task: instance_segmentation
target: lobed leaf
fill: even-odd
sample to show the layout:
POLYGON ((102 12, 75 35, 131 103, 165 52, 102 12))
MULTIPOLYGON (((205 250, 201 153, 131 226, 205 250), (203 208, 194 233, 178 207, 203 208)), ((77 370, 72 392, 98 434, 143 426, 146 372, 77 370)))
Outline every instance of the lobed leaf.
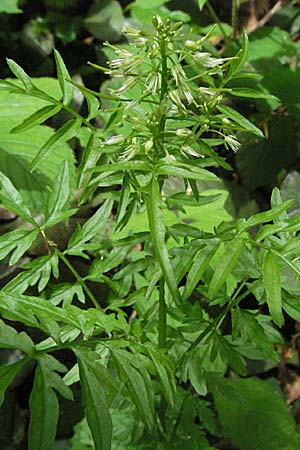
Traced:
POLYGON ((25 204, 24 200, 11 182, 4 174, 0 172, 0 202, 3 207, 16 214, 31 223, 35 227, 39 228, 39 226, 36 222, 32 216, 30 211, 25 204))
POLYGON ((88 424, 92 434, 95 450, 111 450, 112 430, 112 423, 104 388, 101 382, 102 376, 102 372, 106 369, 98 363, 95 362, 95 356, 91 359, 89 354, 83 350, 76 350, 75 353, 78 359, 80 381, 82 388, 83 400, 88 424))

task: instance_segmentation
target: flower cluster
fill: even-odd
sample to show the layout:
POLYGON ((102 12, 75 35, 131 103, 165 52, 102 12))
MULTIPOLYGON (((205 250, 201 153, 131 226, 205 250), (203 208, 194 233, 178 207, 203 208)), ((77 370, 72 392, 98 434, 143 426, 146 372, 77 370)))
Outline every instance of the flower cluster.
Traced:
POLYGON ((178 157, 189 158, 199 158, 204 157, 199 144, 204 136, 215 134, 221 137, 226 149, 238 150, 240 143, 230 132, 231 122, 223 115, 215 115, 215 111, 222 100, 222 90, 219 86, 227 66, 231 64, 233 58, 214 57, 206 50, 205 43, 209 34, 195 41, 185 37, 181 23, 172 24, 170 20, 163 21, 160 17, 154 17, 153 22, 156 32, 148 36, 145 32, 131 28, 123 29, 129 43, 121 48, 105 43, 114 53, 116 58, 109 61, 105 73, 111 77, 121 80, 119 87, 112 89, 112 95, 119 97, 121 103, 126 98, 127 106, 122 109, 127 113, 122 116, 125 121, 133 123, 132 132, 126 139, 119 134, 106 140, 105 145, 114 145, 118 147, 119 160, 127 161, 141 155, 151 158, 155 152, 163 152, 159 157, 172 161, 178 157), (140 98, 133 100, 132 87, 139 85, 140 98), (174 126, 172 120, 182 121, 183 127, 174 126), (137 105, 141 108, 137 116, 137 105), (165 137, 175 136, 174 140, 165 137))

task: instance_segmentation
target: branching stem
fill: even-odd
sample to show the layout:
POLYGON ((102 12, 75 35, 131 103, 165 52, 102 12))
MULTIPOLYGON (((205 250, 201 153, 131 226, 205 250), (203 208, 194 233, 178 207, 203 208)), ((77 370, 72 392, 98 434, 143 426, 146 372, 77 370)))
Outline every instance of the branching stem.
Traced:
POLYGON ((76 280, 82 287, 82 288, 85 292, 93 304, 97 309, 102 309, 98 302, 96 298, 85 282, 81 276, 70 262, 65 256, 64 254, 57 249, 56 251, 58 256, 74 276, 76 280))

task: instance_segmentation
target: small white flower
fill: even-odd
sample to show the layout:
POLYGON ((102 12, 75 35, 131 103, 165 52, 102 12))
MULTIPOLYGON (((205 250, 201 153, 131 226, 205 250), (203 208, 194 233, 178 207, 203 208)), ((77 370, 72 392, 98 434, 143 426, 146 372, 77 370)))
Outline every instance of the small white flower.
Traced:
POLYGON ((184 155, 197 157, 195 158, 203 158, 203 155, 200 154, 195 150, 191 147, 187 145, 183 145, 181 148, 181 153, 184 155))
POLYGON ((199 87, 199 93, 201 94, 208 95, 212 96, 216 94, 215 93, 212 89, 205 87, 199 87))
POLYGON ((178 90, 172 90, 174 91, 170 91, 169 94, 170 98, 175 105, 180 109, 185 109, 185 107, 181 100, 178 90))
POLYGON ((140 147, 139 148, 139 143, 136 137, 133 137, 131 142, 133 142, 129 146, 125 148, 124 152, 119 156, 119 160, 122 161, 128 161, 134 157, 139 151, 140 147))
POLYGON ((124 136, 119 135, 115 135, 107 139, 104 143, 106 145, 115 145, 123 143, 125 140, 124 136))
POLYGON ((224 138, 225 145, 226 147, 226 143, 235 153, 238 150, 241 144, 240 143, 233 135, 228 135, 224 138))
POLYGON ((130 37, 135 38, 140 36, 141 35, 141 31, 133 28, 131 27, 124 27, 122 30, 123 33, 130 37))
POLYGON ((199 45, 198 44, 196 41, 191 40, 187 40, 185 43, 185 47, 186 47, 191 50, 197 50, 199 45))
POLYGON ((198 63, 207 68, 214 68, 219 66, 223 64, 224 61, 223 58, 215 58, 211 57, 210 53, 206 52, 197 52, 194 56, 194 58, 198 63))
POLYGON ((185 83, 181 83, 179 87, 180 91, 182 94, 186 99, 187 103, 190 104, 194 101, 193 96, 187 84, 185 83))
POLYGON ((171 72, 176 84, 176 86, 180 86, 179 85, 182 81, 186 79, 186 75, 181 65, 180 64, 176 64, 171 68, 171 72))
POLYGON ((161 83, 161 75, 162 74, 153 72, 147 77, 146 82, 146 86, 147 90, 155 94, 160 87, 161 83))
POLYGON ((137 82, 137 78, 135 77, 128 77, 124 84, 121 87, 114 91, 117 95, 118 94, 125 92, 128 89, 132 88, 136 83, 137 82))
POLYGON ((178 128, 176 131, 176 135, 180 137, 187 137, 191 135, 192 133, 192 131, 190 129, 186 128, 178 128))
POLYGON ((174 155, 170 155, 168 152, 167 155, 163 158, 160 160, 168 164, 170 164, 174 162, 175 160, 176 162, 176 159, 174 155))
POLYGON ((153 147, 153 140, 151 139, 145 142, 145 152, 148 153, 153 147))

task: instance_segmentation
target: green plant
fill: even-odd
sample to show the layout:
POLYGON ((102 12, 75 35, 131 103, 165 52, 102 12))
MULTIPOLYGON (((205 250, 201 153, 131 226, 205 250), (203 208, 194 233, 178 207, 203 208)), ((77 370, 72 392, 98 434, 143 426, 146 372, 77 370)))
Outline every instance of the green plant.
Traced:
POLYGON ((95 449, 108 450, 117 443, 112 427, 112 417, 124 422, 130 433, 128 448, 156 449, 208 449, 217 446, 220 437, 227 437, 243 449, 299 449, 295 424, 278 392, 279 388, 247 377, 247 360, 279 360, 278 346, 283 342, 278 330, 284 323, 283 311, 298 321, 299 314, 297 278, 300 272, 298 254, 300 217, 289 218, 286 212, 292 201, 282 201, 278 188, 273 190, 271 210, 231 223, 222 222, 210 232, 188 223, 188 217, 166 227, 164 216, 166 210, 184 213, 187 208, 196 208, 217 200, 217 196, 201 192, 217 182, 216 167, 231 168, 218 151, 219 147, 235 152, 239 147, 238 133, 252 132, 259 140, 264 133, 224 101, 224 97, 270 98, 265 93, 242 87, 228 87, 232 80, 252 76, 242 71, 249 40, 244 32, 242 48, 235 57, 217 58, 202 49, 209 35, 192 39, 190 29, 155 16, 153 33, 128 28, 125 32, 128 42, 117 47, 107 43, 108 67, 94 66, 112 77, 100 94, 73 82, 59 53, 54 52, 62 101, 36 86, 33 80, 12 60, 7 61, 18 81, 2 80, 0 88, 10 93, 39 98, 47 103, 11 130, 13 134, 26 132, 63 110, 70 115, 70 119, 52 134, 31 160, 32 176, 39 176, 42 165, 52 160, 56 146, 77 136, 85 146, 74 176, 69 161, 60 165, 56 178, 48 183, 41 209, 36 211, 35 205, 27 204, 7 175, 0 174, 0 204, 23 219, 20 228, 0 237, 0 257, 14 267, 38 239, 42 240, 44 253, 21 266, 19 273, 7 282, 0 292, 0 346, 19 350, 17 359, 0 366, 2 401, 8 387, 32 360, 37 364, 30 399, 29 450, 53 449, 59 413, 58 395, 72 402, 75 385, 80 381, 86 418, 95 449), (60 246, 53 238, 55 227, 76 218, 84 204, 96 205, 97 211, 73 231, 65 244, 60 246), (84 118, 70 106, 75 84, 85 97, 88 111, 84 118), (144 210, 149 224, 144 232, 134 232, 134 220, 144 210), (67 348, 78 358, 67 367, 59 360, 67 348), (174 176, 180 182, 178 190, 167 196, 167 187, 174 176), (65 266, 73 278, 72 284, 59 277, 65 266), (87 261, 87 268, 83 274, 76 265, 78 260, 87 261), (100 130, 93 123, 99 115, 105 125, 100 130), (255 442, 249 441, 249 428, 255 431, 255 442), (250 298, 254 307, 243 306, 243 302, 250 298), (39 332, 31 336, 32 328, 39 332))

